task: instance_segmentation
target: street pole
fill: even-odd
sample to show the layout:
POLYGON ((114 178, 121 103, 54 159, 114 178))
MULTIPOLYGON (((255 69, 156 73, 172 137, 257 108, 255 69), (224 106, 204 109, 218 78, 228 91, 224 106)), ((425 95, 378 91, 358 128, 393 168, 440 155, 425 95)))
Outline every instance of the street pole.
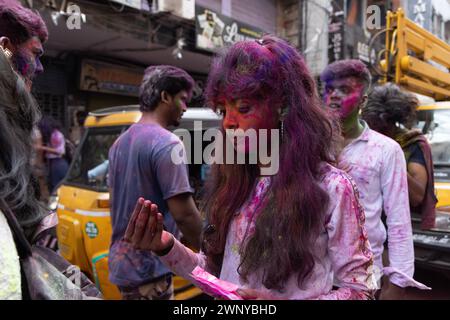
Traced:
POLYGON ((343 58, 348 60, 349 56, 347 52, 346 36, 347 28, 347 15, 348 17, 347 4, 348 0, 344 0, 343 5, 343 10, 344 14, 343 21, 343 40, 342 38, 343 46, 343 58))
POLYGON ((305 13, 306 7, 306 0, 299 0, 298 3, 298 7, 299 27, 300 31, 298 35, 299 45, 299 50, 303 53, 306 48, 306 30, 307 26, 305 22, 306 16, 306 11, 305 13))

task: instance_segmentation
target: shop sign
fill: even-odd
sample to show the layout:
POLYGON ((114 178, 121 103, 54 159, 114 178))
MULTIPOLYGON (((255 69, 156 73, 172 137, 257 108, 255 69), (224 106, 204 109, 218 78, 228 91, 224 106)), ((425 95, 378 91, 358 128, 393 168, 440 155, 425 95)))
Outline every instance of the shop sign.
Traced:
POLYGON ((345 27, 345 14, 343 10, 342 11, 344 1, 333 1, 333 10, 329 17, 329 27, 328 60, 329 63, 340 60, 344 59, 344 49, 345 41, 344 37, 345 27))
POLYGON ((231 45, 239 41, 251 39, 252 40, 261 38, 265 34, 263 30, 235 20, 229 17, 217 13, 211 10, 198 5, 195 6, 196 25, 196 44, 197 48, 214 52, 222 47, 231 45))
POLYGON ((373 47, 370 53, 370 60, 369 57, 369 45, 365 43, 361 42, 358 42, 357 45, 358 58, 362 61, 368 64, 369 64, 369 62, 375 63, 376 61, 376 52, 374 48, 373 47))
POLYGON ((132 96, 139 96, 139 88, 142 81, 144 70, 121 66, 103 62, 91 60, 83 60, 81 65, 80 86, 80 90, 116 94, 132 96))
POLYGON ((423 28, 429 31, 433 31, 431 30, 432 24, 431 26, 432 18, 432 7, 431 0, 409 0, 407 6, 407 17, 414 22, 423 28))
POLYGON ((194 19, 195 11, 195 0, 154 0, 157 4, 157 11, 167 11, 176 16, 191 20, 194 19))

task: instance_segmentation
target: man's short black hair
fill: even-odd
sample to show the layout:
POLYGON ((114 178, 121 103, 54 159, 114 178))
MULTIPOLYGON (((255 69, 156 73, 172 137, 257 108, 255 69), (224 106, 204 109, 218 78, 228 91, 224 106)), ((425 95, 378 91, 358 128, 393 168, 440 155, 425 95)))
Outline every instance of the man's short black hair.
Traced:
POLYGON ((321 74, 320 78, 323 83, 333 80, 338 80, 350 77, 354 77, 364 83, 365 93, 367 93, 371 86, 371 75, 367 67, 362 61, 354 59, 350 59, 344 60, 337 61, 327 66, 321 74))
POLYGON ((185 71, 177 67, 165 65, 159 65, 157 66, 150 66, 145 71, 143 81, 140 88, 140 94, 139 98, 140 104, 140 111, 147 112, 155 110, 161 100, 161 92, 166 91, 169 95, 173 96, 186 89, 190 96, 195 83, 192 77, 185 71))

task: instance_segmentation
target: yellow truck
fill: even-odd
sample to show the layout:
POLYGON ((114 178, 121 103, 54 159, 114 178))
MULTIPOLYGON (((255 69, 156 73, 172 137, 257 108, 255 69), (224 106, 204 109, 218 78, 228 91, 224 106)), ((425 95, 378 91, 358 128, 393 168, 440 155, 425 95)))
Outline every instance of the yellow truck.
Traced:
MULTIPOLYGON (((124 106, 105 109, 90 113, 85 122, 86 131, 77 149, 67 175, 60 185, 52 199, 50 206, 56 208, 59 219, 57 234, 60 252, 67 260, 76 265, 94 281, 106 299, 121 299, 120 292, 108 279, 108 253, 112 231, 110 219, 110 206, 107 182, 107 163, 109 149, 118 136, 142 117, 137 106, 124 106)), ((220 117, 210 109, 202 108, 189 108, 180 122, 180 128, 188 129, 190 133, 194 135, 194 121, 201 121, 203 130, 219 127, 220 117)), ((180 300, 195 298, 202 294, 201 290, 182 278, 175 276, 174 281, 175 298, 180 300)), ((194 196, 196 201, 200 201, 198 194, 204 179, 201 165, 194 164, 189 166, 190 180, 197 192, 194 196)))
POLYGON ((442 271, 448 276, 450 275, 450 45, 443 41, 405 17, 404 11, 400 8, 397 12, 387 12, 386 28, 378 34, 386 34, 385 49, 379 52, 377 61, 373 65, 381 77, 380 83, 394 82, 406 90, 431 98, 432 102, 421 105, 418 109, 418 126, 427 136, 431 146, 434 164, 435 189, 438 200, 436 221, 435 228, 430 230, 420 230, 420 217, 412 217, 413 223, 416 264, 431 269, 442 271))

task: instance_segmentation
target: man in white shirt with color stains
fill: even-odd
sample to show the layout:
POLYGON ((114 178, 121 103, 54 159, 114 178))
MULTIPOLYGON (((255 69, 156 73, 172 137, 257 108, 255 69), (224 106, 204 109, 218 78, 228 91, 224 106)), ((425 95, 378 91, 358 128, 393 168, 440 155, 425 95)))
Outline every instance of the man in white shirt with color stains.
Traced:
POLYGON ((325 86, 324 95, 324 101, 330 112, 340 120, 343 135, 342 148, 338 160, 340 168, 346 170, 353 179, 357 186, 360 194, 360 200, 365 210, 366 216, 366 228, 374 256, 374 264, 390 279, 384 283, 379 299, 399 299, 403 297, 405 292, 405 287, 414 286, 425 289, 426 287, 412 279, 414 272, 414 253, 407 181, 406 164, 401 147, 393 140, 372 130, 368 126, 359 116, 360 109, 366 103, 371 81, 371 76, 365 65, 360 60, 343 60, 331 64, 321 73, 321 79, 325 86), (388 239, 388 263, 383 267, 382 256, 386 239, 388 239), (383 223, 382 217, 383 211, 386 217, 387 231, 383 223))

